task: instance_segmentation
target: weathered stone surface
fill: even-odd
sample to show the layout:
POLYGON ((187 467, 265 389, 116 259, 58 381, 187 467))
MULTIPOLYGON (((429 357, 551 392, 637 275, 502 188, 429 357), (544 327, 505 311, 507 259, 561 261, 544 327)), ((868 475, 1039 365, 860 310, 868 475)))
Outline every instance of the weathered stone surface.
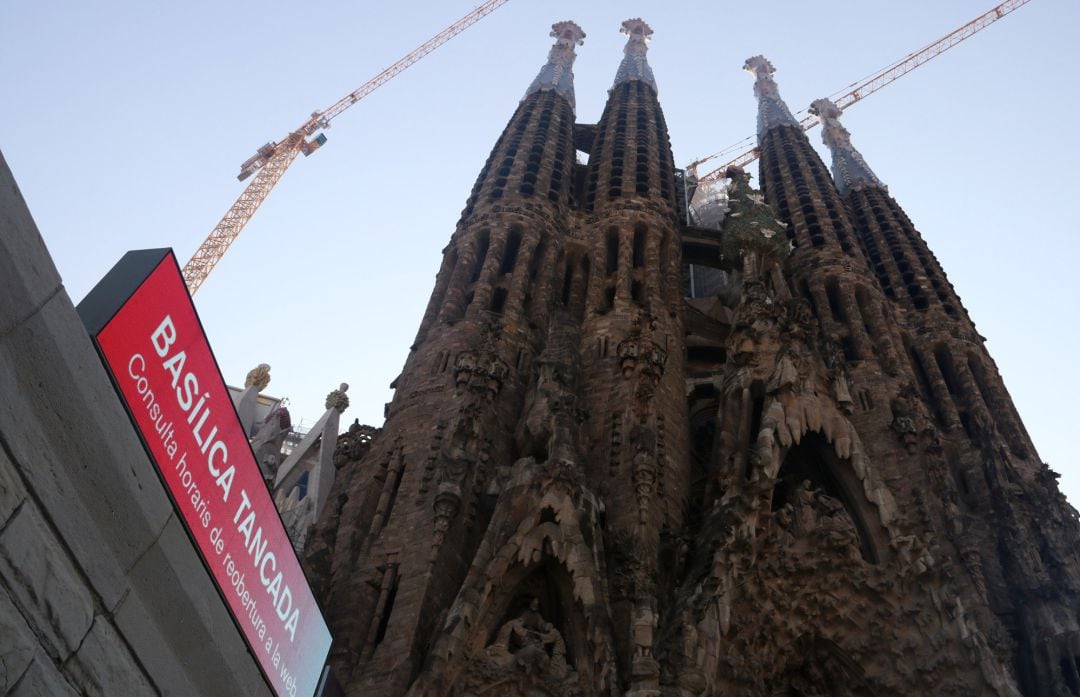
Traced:
POLYGON ((39 650, 33 661, 22 675, 12 691, 6 694, 6 697, 81 697, 52 663, 50 659, 39 650))
POLYGON ((0 575, 21 609, 48 641, 46 649, 61 660, 65 660, 77 648, 89 629, 93 618, 93 600, 68 555, 48 528, 47 524, 34 505, 23 505, 0 534, 0 575))
POLYGON ((0 298, 5 298, 0 308, 0 338, 8 332, 61 289, 60 277, 49 256, 6 162, 0 153, 0 298))
POLYGON ((0 386, 0 610, 0 694, 36 697, 80 694, 269 695, 268 688, 188 540, 173 518, 170 502, 108 380, 5 165, 0 170, 0 386), (26 641, 32 641, 33 661, 28 663, 26 641), (80 685, 72 688, 62 670, 80 685))
POLYGON ((181 522, 173 515, 158 539, 128 574, 132 589, 115 610, 115 621, 141 662, 153 677, 156 686, 164 694, 241 694, 263 681, 244 644, 228 617, 223 614, 219 597, 198 557, 194 554, 181 522))
POLYGON ((29 666, 37 649, 37 641, 25 618, 4 594, 0 594, 0 694, 6 694, 13 687, 29 666))
POLYGON ((95 617, 92 627, 76 653, 65 665, 64 669, 73 685, 77 686, 80 692, 88 697, 109 697, 122 694, 134 697, 150 697, 159 693, 151 685, 143 671, 135 661, 127 644, 106 619, 99 615, 95 617))
POLYGON ((16 508, 26 498, 26 492, 12 463, 4 451, 0 448, 0 530, 4 526, 16 508))
POLYGON ((107 607, 112 607, 124 592, 123 572, 152 544, 172 508, 96 354, 65 293, 61 292, 48 301, 39 311, 0 340, 0 392, 6 396, 0 404, 0 430, 12 456, 50 518, 75 550, 82 551, 79 562, 107 607), (96 465, 103 462, 114 463, 109 468, 96 465))
POLYGON ((0 164, 0 284, 0 298, 0 355, 0 430, 9 454, 44 507, 46 513, 75 550, 94 550, 79 561, 105 604, 111 607, 124 591, 121 573, 153 542, 170 511, 170 505, 68 297, 6 164, 0 164), (116 463, 109 467, 94 466, 102 462, 116 463), (96 524, 87 525, 86 512, 96 524))

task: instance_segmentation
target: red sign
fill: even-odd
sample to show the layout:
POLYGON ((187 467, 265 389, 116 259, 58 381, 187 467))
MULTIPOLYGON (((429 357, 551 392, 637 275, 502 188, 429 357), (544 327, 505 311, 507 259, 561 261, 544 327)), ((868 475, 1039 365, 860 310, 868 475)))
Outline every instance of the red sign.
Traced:
POLYGON ((313 696, 332 640, 256 462, 171 250, 130 252, 90 294, 79 309, 188 530, 250 648, 278 697, 313 696))

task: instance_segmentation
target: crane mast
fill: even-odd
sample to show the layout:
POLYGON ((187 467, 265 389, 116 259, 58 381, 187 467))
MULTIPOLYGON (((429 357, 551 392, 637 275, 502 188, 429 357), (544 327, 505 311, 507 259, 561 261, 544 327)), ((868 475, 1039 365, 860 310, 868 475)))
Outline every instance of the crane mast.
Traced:
MULTIPOLYGON (((875 92, 960 43, 1030 1, 1026 0, 1007 0, 938 40, 906 56, 868 78, 852 85, 841 95, 831 99, 842 110, 875 92)), ((733 166, 744 167, 757 159, 759 155, 757 147, 751 147, 723 165, 698 178, 699 184, 707 184, 723 178, 728 168, 733 166)), ((699 165, 726 153, 746 142, 753 142, 752 136, 722 151, 696 161, 686 168, 693 173, 699 165)), ((817 125, 818 120, 814 115, 807 115, 800 120, 800 125, 805 132, 817 125)))
POLYGON ((242 163, 238 179, 242 182, 254 174, 254 178, 185 265, 181 271, 190 293, 194 295, 254 214, 299 154, 309 155, 326 142, 326 136, 318 132, 329 127, 331 121, 351 106, 467 28, 510 0, 488 0, 362 85, 323 111, 316 111, 298 128, 281 141, 268 143, 258 149, 255 155, 242 163))

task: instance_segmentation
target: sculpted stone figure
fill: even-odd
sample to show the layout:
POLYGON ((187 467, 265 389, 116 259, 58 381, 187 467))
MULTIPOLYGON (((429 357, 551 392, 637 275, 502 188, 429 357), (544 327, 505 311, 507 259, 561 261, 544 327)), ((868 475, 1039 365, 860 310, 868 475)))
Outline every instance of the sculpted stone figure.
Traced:
POLYGON ((527 398, 524 418, 518 430, 518 439, 521 451, 539 456, 546 454, 550 459, 557 451, 566 454, 566 459, 576 460, 577 425, 583 416, 578 405, 577 389, 580 371, 576 354, 577 332, 565 317, 558 316, 550 333, 548 344, 537 360, 537 378, 535 387, 527 398))
POLYGON ((251 439, 250 443, 264 478, 272 482, 275 477, 279 466, 282 460, 281 448, 284 440, 291 428, 291 419, 288 410, 283 407, 279 408, 270 413, 251 439))
POLYGON ((817 517, 814 505, 814 492, 810 480, 803 480, 796 488, 792 496, 792 505, 798 530, 805 535, 817 526, 817 517))
POLYGON ((527 608, 517 617, 503 624, 497 633, 494 642, 485 649, 485 655, 501 668, 521 672, 526 676, 539 680, 546 678, 558 680, 565 678, 570 671, 566 661, 566 648, 562 635, 540 613, 539 599, 532 598, 527 608))
POLYGON ((798 392, 797 384, 799 380, 798 370, 792 356, 785 351, 777 360, 776 368, 768 385, 769 392, 779 392, 787 389, 793 392, 798 392))
POLYGON ((891 426, 893 430, 898 436, 908 452, 914 452, 918 442, 918 428, 913 399, 914 387, 907 385, 901 391, 892 401, 890 405, 893 415, 891 426))
POLYGON ((843 504, 835 498, 819 492, 815 501, 815 506, 818 513, 817 525, 822 535, 827 542, 837 547, 846 549, 850 558, 857 558, 859 554, 859 537, 853 521, 843 504))
POLYGON ((783 504, 773 515, 773 524, 771 531, 778 541, 781 548, 784 548, 793 543, 795 538, 792 532, 794 521, 794 513, 791 504, 783 504))

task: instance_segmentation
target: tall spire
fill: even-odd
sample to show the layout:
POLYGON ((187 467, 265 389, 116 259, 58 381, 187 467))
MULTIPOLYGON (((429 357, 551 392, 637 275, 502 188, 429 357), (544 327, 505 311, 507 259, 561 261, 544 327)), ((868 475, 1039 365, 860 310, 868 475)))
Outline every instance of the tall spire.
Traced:
POLYGON ((833 177, 837 188, 841 195, 846 195, 851 191, 874 187, 885 189, 887 188, 874 174, 858 151, 851 145, 850 134, 838 120, 842 112, 838 106, 828 99, 816 99, 810 106, 810 112, 817 116, 823 127, 822 140, 831 151, 833 160, 833 177))
POLYGON ((781 125, 800 126, 780 96, 776 82, 772 78, 776 68, 761 54, 747 59, 742 68, 755 76, 754 92, 759 102, 757 134, 760 141, 768 130, 781 125))
POLYGON ((557 39, 549 52, 547 61, 524 95, 523 99, 536 92, 546 90, 554 91, 567 99, 571 106, 576 109, 572 67, 576 57, 575 46, 582 45, 586 34, 574 21, 562 21, 552 25, 551 36, 557 39))
POLYGON ((653 91, 659 93, 652 70, 647 61, 646 55, 648 48, 647 43, 654 31, 641 18, 633 18, 623 22, 621 26, 621 32, 629 37, 624 50, 624 57, 619 67, 614 81, 613 88, 625 82, 636 80, 642 81, 652 87, 653 91))

